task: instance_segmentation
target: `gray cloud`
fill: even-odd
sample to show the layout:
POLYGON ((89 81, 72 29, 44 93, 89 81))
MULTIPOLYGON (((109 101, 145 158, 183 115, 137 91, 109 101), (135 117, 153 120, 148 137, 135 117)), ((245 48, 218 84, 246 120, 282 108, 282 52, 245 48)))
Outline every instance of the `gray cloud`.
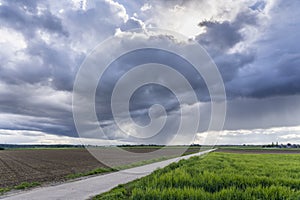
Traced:
POLYGON ((55 5, 59 2, 21 1, 5 1, 0 6, 0 20, 5 29, 18 33, 24 38, 25 46, 21 47, 18 51, 11 54, 7 53, 10 57, 4 57, 0 62, 0 81, 1 87, 0 91, 1 95, 0 101, 1 119, 1 127, 10 130, 26 130, 28 131, 37 130, 52 134, 72 136, 77 138, 71 111, 71 94, 76 73, 87 52, 93 48, 98 43, 108 36, 114 34, 116 28, 122 25, 126 29, 131 28, 136 20, 131 19, 126 22, 126 12, 120 5, 109 2, 96 2, 88 10, 74 9, 73 3, 68 3, 56 10, 55 5))
POLYGON ((288 5, 280 2, 275 9, 271 11, 272 20, 268 26, 262 26, 260 22, 261 18, 261 12, 265 7, 265 3, 259 2, 250 8, 238 13, 235 19, 231 22, 227 21, 222 22, 214 21, 205 21, 200 23, 200 26, 204 26, 206 30, 205 34, 200 34, 197 39, 207 50, 213 58, 220 70, 226 85, 228 98, 242 97, 264 98, 279 95, 290 95, 299 94, 300 90, 299 85, 299 79, 300 75, 298 69, 300 65, 299 53, 299 45, 297 45, 296 33, 299 31, 300 23, 296 20, 292 20, 288 26, 283 22, 283 18, 295 18, 296 7, 299 3, 294 1, 288 5), (231 49, 236 47, 240 43, 244 43, 248 41, 243 34, 243 29, 251 27, 261 32, 259 37, 264 39, 259 39, 247 48, 241 51, 232 53, 231 49))
MULTIPOLYGON (((141 13, 140 9, 146 1, 134 3, 130 2, 97 1, 93 3, 89 2, 86 8, 82 5, 78 8, 74 6, 72 2, 38 1, 2 1, 0 7, 0 15, 1 29, 5 29, 9 32, 19 34, 21 39, 15 41, 15 46, 22 45, 19 49, 8 43, 2 44, 0 66, 0 129, 39 131, 58 135, 77 136, 73 121, 71 109, 71 95, 74 79, 78 69, 87 54, 99 43, 115 33, 117 29, 124 31, 134 28, 156 25, 150 20, 159 8, 172 9, 176 6, 192 5, 193 1, 168 1, 160 4, 145 12, 141 13), (21 44, 20 40, 24 40, 25 46, 21 44)), ((300 27, 298 10, 299 2, 293 1, 288 3, 280 2, 268 11, 268 2, 258 1, 252 5, 247 5, 232 17, 224 20, 213 20, 216 15, 224 15, 232 10, 218 11, 212 19, 200 22, 201 27, 206 31, 195 36, 195 40, 199 41, 213 58, 219 69, 224 80, 228 98, 228 116, 224 127, 229 130, 267 128, 278 126, 294 126, 299 124, 299 112, 298 107, 300 87, 300 53, 298 35, 300 27)), ((120 76, 135 65, 157 61, 170 66, 182 73, 190 82, 204 106, 202 107, 203 125, 199 132, 205 131, 209 123, 210 107, 207 89, 202 79, 187 63, 180 59, 164 52, 144 52, 118 59, 106 73, 98 89, 96 100, 100 123, 106 130, 110 139, 116 139, 125 140, 114 124, 110 108, 110 100, 112 89, 120 76)), ((166 109, 171 118, 164 132, 173 132, 176 127, 171 125, 178 122, 177 112, 179 107, 178 103, 172 94, 167 89, 153 85, 148 85, 138 90, 132 98, 130 107, 132 116, 139 124, 145 124, 149 121, 148 108, 155 103, 161 103, 166 109)), ((161 141, 173 135, 155 138, 161 141)))
POLYGON ((274 127, 289 126, 295 126, 299 125, 300 121, 300 95, 293 95, 289 96, 281 96, 264 98, 260 99, 254 98, 240 98, 228 101, 227 118, 225 124, 225 129, 229 130, 246 129, 260 128, 262 129, 274 127))
POLYGON ((213 50, 218 51, 224 52, 225 51, 232 47, 243 39, 241 34, 238 32, 241 28, 241 24, 237 24, 226 21, 224 22, 220 22, 204 21, 199 23, 199 27, 203 27, 207 28, 205 33, 200 35, 197 39, 198 39, 199 43, 203 45, 211 51, 213 50))
POLYGON ((0 103, 1 102, 0 108, 1 112, 0 117, 0 122, 1 128, 9 129, 30 130, 38 130, 50 133, 57 134, 76 136, 75 128, 73 124, 73 120, 71 110, 71 94, 67 92, 58 92, 46 86, 35 86, 27 84, 22 86, 14 85, 4 85, 2 82, 1 87, 0 103))
POLYGON ((0 8, 0 16, 1 24, 6 26, 11 27, 22 32, 28 39, 35 37, 35 32, 39 29, 44 29, 52 33, 61 34, 68 37, 68 32, 63 29, 61 21, 58 17, 54 15, 50 12, 48 7, 46 4, 42 4, 44 10, 39 10, 38 7, 39 1, 4 1, 0 8))
MULTIPOLYGON (((245 36, 242 34, 241 30, 246 26, 250 26, 254 28, 259 29, 258 17, 257 13, 250 9, 246 9, 237 14, 234 20, 230 21, 224 21, 220 22, 216 21, 203 21, 199 23, 199 26, 205 28, 205 32, 197 36, 196 39, 208 52, 212 57, 219 69, 225 82, 225 84, 230 81, 234 79, 237 75, 239 69, 255 61, 256 51, 253 47, 242 52, 231 52, 230 50, 240 43, 246 40, 245 36)), ((227 87, 228 96, 230 97, 236 95, 227 87)))

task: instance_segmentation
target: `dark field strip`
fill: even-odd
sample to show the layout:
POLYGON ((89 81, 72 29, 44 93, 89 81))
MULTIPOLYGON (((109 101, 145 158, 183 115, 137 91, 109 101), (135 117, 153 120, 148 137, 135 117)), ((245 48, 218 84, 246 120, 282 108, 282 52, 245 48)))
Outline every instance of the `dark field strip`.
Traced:
POLYGON ((168 199, 214 199, 223 200, 236 199, 255 200, 253 199, 267 200, 300 199, 300 154, 248 154, 230 153, 215 152, 203 157, 195 157, 172 164, 165 168, 158 170, 146 177, 128 184, 120 186, 107 193, 98 196, 93 199, 111 200, 118 199, 168 199))

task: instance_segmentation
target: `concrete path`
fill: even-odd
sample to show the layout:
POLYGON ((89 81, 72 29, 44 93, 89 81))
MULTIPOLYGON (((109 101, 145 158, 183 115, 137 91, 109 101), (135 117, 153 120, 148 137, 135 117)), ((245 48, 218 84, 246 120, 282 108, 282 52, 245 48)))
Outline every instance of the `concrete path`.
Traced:
POLYGON ((176 162, 183 159, 187 159, 193 156, 199 156, 214 150, 208 150, 198 153, 189 155, 171 159, 146 165, 129 169, 107 174, 84 179, 77 181, 64 183, 59 185, 38 188, 27 191, 25 191, 0 198, 0 199, 13 200, 66 200, 70 199, 75 200, 84 200, 94 196, 98 194, 106 192, 117 186, 117 185, 127 183, 134 180, 148 175, 152 172, 158 168, 163 168, 171 163, 176 162))

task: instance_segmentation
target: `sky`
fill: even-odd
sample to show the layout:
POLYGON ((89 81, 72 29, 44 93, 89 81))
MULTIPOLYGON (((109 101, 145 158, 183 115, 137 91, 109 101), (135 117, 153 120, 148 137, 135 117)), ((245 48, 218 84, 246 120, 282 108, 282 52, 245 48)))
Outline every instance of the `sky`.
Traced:
MULTIPOLYGON (((267 144, 272 142, 287 143, 300 143, 300 44, 299 40, 300 24, 299 1, 267 0, 219 1, 185 0, 150 1, 100 0, 95 1, 17 0, 0 0, 0 143, 27 144, 77 144, 81 142, 100 145, 132 143, 137 142, 121 134, 114 120, 110 106, 111 94, 115 83, 130 66, 149 61, 149 54, 154 58, 159 58, 162 63, 173 66, 188 79, 196 93, 198 101, 183 108, 189 110, 184 118, 192 121, 194 106, 201 107, 201 121, 193 143, 202 143, 214 130, 206 131, 211 115, 211 104, 207 89, 200 76, 183 61, 175 59, 169 54, 163 51, 149 52, 144 51, 120 59, 111 66, 98 86, 95 99, 98 120, 107 137, 97 136, 79 137, 74 123, 72 103, 73 87, 77 73, 84 60, 96 46, 110 37, 132 34, 129 30, 139 28, 145 30, 152 28, 160 28, 176 32, 199 44, 205 49, 216 65, 222 77, 226 93, 227 110, 224 126, 215 144, 267 144)), ((149 142, 154 143, 165 143, 174 133, 180 118, 178 114, 180 105, 170 90, 154 84, 149 84, 139 88, 133 95, 130 102, 130 115, 136 124, 145 125, 149 122, 149 108, 154 104, 161 104, 165 109, 168 119, 160 135, 149 142)), ((169 35, 161 35, 161 43, 168 45, 171 40, 169 35)), ((150 42, 154 39, 149 36, 143 39, 150 42)), ((187 98, 189 94, 182 92, 181 95, 187 98)), ((123 125, 130 128, 132 122, 123 125)), ((128 88, 134 81, 128 81, 128 88)), ((163 80, 172 80, 166 76, 163 80)), ((139 43, 138 38, 132 42, 139 43)), ((170 85, 179 84, 174 81, 170 85)), ((138 133, 147 135, 152 133, 138 133)))

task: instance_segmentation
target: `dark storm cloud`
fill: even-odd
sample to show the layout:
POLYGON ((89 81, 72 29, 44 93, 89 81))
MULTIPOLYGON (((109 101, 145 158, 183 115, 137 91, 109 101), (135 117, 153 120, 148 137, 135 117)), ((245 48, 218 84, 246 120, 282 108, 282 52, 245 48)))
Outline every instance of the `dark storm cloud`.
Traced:
POLYGON ((27 44, 27 48, 23 52, 27 58, 25 59, 14 58, 15 62, 13 63, 14 67, 9 67, 10 64, 3 62, 1 63, 0 70, 1 74, 0 75, 1 81, 4 81, 10 84, 15 84, 20 85, 28 83, 31 84, 36 84, 49 85, 56 89, 60 90, 64 90, 71 91, 73 86, 73 82, 76 72, 76 68, 78 68, 78 63, 82 60, 84 56, 75 53, 70 55, 71 50, 69 51, 62 50, 54 46, 48 45, 43 41, 39 39, 32 39, 30 43, 27 44))
POLYGON ((289 126, 295 126, 299 125, 300 121, 300 95, 292 95, 290 96, 280 96, 260 99, 254 98, 238 98, 233 100, 229 100, 227 106, 227 118, 225 124, 225 130, 249 129, 258 128, 262 128, 262 129, 274 127, 289 126))
POLYGON ((0 61, 0 73, 1 81, 4 81, 8 83, 19 84, 27 83, 34 84, 39 83, 46 84, 51 78, 51 84, 59 90, 71 90, 72 88, 73 77, 75 73, 72 69, 72 67, 78 65, 78 59, 75 64, 73 58, 77 56, 76 53, 66 46, 59 47, 55 46, 55 41, 51 41, 54 37, 57 41, 61 37, 67 39, 68 33, 63 26, 60 18, 52 14, 46 2, 32 1, 5 1, 0 7, 0 20, 3 27, 11 29, 14 29, 23 35, 27 44, 27 48, 19 51, 18 54, 24 54, 27 58, 23 58, 16 56, 7 60, 0 61), (51 36, 50 41, 52 43, 47 45, 38 33, 39 31, 43 31, 51 36), (9 65, 14 65, 13 67, 9 67, 9 65), (11 59, 15 60, 12 63, 11 59))
POLYGON ((300 55, 299 57, 300 47, 297 33, 300 31, 300 23, 298 19, 300 16, 299 12, 296 11, 300 4, 298 1, 293 1, 288 4, 282 2, 275 7, 281 10, 280 14, 274 11, 272 21, 268 29, 263 32, 261 38, 254 44, 257 48, 257 57, 252 63, 245 67, 240 69, 239 73, 232 82, 228 84, 228 88, 232 91, 246 97, 263 98, 274 96, 296 95, 300 93, 300 89, 299 85, 300 81, 299 76, 300 78, 300 55), (289 19, 288 23, 285 22, 289 19))
MULTIPOLYGON (((20 84, 24 83, 49 85, 55 89, 62 90, 72 91, 73 84, 76 73, 87 52, 91 50, 98 43, 106 37, 113 35, 116 28, 122 25, 126 29, 127 24, 123 24, 124 22, 122 17, 118 17, 118 11, 122 13, 122 9, 116 10, 112 10, 109 3, 99 1, 94 3, 94 7, 87 10, 66 9, 63 14, 53 13, 49 7, 50 2, 41 1, 5 1, 0 7, 0 21, 3 27, 15 30, 23 35, 25 39, 27 47, 18 51, 18 54, 23 54, 27 57, 23 59, 21 55, 13 58, 5 59, 0 61, 0 74, 1 80, 11 84, 20 84), (47 41, 43 38, 43 34, 48 37, 47 41)), ((133 27, 136 20, 127 20, 128 26, 133 27)))
MULTIPOLYGON (((110 105, 112 93, 116 83, 125 73, 137 66, 148 63, 159 63, 173 68, 180 72, 189 82, 195 91, 199 101, 207 101, 209 100, 207 87, 201 76, 194 68, 191 64, 179 56, 162 50, 148 49, 141 50, 137 50, 124 55, 114 61, 103 75, 99 83, 96 97, 97 107, 99 114, 99 120, 112 120, 112 115, 110 105)), ((130 109, 132 117, 137 118, 141 121, 145 120, 148 121, 148 109, 154 104, 162 104, 168 113, 179 109, 179 103, 174 94, 166 88, 153 84, 149 84, 138 89, 133 95, 130 102, 130 109)), ((131 82, 126 83, 130 89, 130 87, 135 84, 135 80, 131 80, 131 82)), ((170 76, 168 81, 172 81, 174 86, 177 83, 170 76)), ((187 91, 181 90, 182 94, 187 91)), ((151 74, 147 74, 147 76, 151 76, 151 74)), ((182 86, 178 85, 179 89, 182 86)), ((127 94, 127 91, 123 92, 127 94)), ((157 77, 158 79, 162 77, 157 77)))
POLYGON ((12 130, 39 130, 48 133, 63 135, 76 136, 76 132, 73 122, 70 104, 71 102, 71 96, 57 90, 72 90, 74 72, 71 68, 78 63, 76 52, 72 51, 66 46, 58 47, 53 39, 60 40, 68 39, 68 33, 63 26, 60 18, 51 13, 47 2, 31 1, 4 1, 0 7, 0 19, 2 27, 17 31, 23 35, 26 43, 26 48, 20 50, 11 57, 6 58, 0 61, 0 81, 1 87, 0 92, 1 128, 12 130), (43 31, 49 35, 50 42, 48 45, 37 32, 43 31))
POLYGON ((58 90, 62 90, 71 91, 73 87, 74 80, 79 63, 84 59, 84 54, 79 54, 81 53, 74 52, 66 46, 64 50, 61 49, 54 46, 53 47, 46 44, 42 41, 32 41, 28 46, 26 52, 30 55, 34 57, 39 57, 43 61, 42 65, 44 66, 44 74, 49 73, 45 78, 51 78, 51 84, 54 88, 58 90))
MULTIPOLYGON (((13 53, 14 56, 0 60, 0 129, 21 130, 35 130, 58 135, 76 136, 71 107, 71 94, 73 87, 74 78, 80 65, 89 51, 97 44, 115 33, 117 28, 123 31, 142 27, 147 20, 147 12, 141 14, 143 21, 134 16, 134 9, 139 10, 146 2, 133 3, 119 0, 127 9, 127 13, 122 6, 109 1, 105 2, 98 1, 86 9, 75 9, 71 3, 55 12, 50 4, 59 4, 58 2, 32 1, 4 1, 0 7, 0 16, 1 28, 6 28, 17 32, 24 36, 26 47, 13 53), (46 39, 42 37, 41 32, 45 34, 46 39)), ((292 108, 298 106, 299 100, 297 96, 300 92, 300 48, 298 36, 300 29, 298 9, 299 1, 279 4, 269 15, 271 25, 265 26, 260 22, 267 4, 263 1, 259 1, 246 9, 242 10, 231 20, 220 21, 210 20, 200 22, 200 26, 207 31, 195 37, 204 47, 212 57, 217 65, 224 80, 229 101, 227 121, 224 128, 232 130, 242 128, 248 129, 255 128, 266 128, 276 126, 293 126, 299 124, 298 110, 292 108), (258 36, 251 41, 245 31, 250 27, 258 36), (238 51, 231 50, 244 42, 246 47, 238 51), (284 114, 278 117, 278 112, 284 114)), ((200 101, 204 103, 202 116, 206 116, 202 122, 207 127, 210 114, 209 95, 201 77, 196 75, 195 70, 190 69, 188 64, 172 55, 168 55, 163 52, 145 52, 138 55, 125 58, 116 61, 114 66, 108 70, 101 83, 103 87, 99 89, 96 99, 97 107, 101 126, 105 128, 110 139, 125 139, 117 131, 110 108, 111 91, 119 77, 134 66, 152 61, 151 57, 180 71, 190 82, 196 92, 200 101)), ((130 109, 132 118, 142 125, 149 123, 149 107, 157 102, 163 105, 172 119, 163 131, 168 132, 174 132, 179 118, 176 113, 179 107, 176 99, 167 89, 153 85, 148 85, 138 90, 131 99, 130 109)), ((186 1, 168 1, 161 4, 171 9, 176 5, 184 6, 186 1)), ((171 134, 167 137, 161 137, 155 138, 161 141, 172 136, 171 134)), ((203 127, 198 131, 206 131, 203 127)), ((0 47, 5 50, 6 46, 0 47)))
MULTIPOLYGON (((204 21, 199 23, 199 26, 205 28, 205 32, 197 36, 196 39, 208 52, 213 59, 220 71, 225 83, 230 81, 236 77, 239 69, 250 63, 254 62, 256 53, 254 49, 250 49, 245 52, 238 52, 232 53, 228 51, 239 43, 244 41, 245 39, 240 30, 247 26, 258 26, 258 22, 257 15, 251 9, 247 9, 237 14, 237 15, 233 21, 225 21, 221 22, 215 21, 204 21)), ((227 89, 229 98, 236 95, 231 91, 227 89)))
POLYGON ((143 28, 142 22, 141 21, 134 18, 130 18, 125 24, 120 27, 121 30, 123 31, 127 31, 133 29, 143 28))
POLYGON ((47 5, 43 4, 44 8, 47 8, 41 11, 37 10, 38 1, 4 1, 0 8, 0 16, 1 24, 15 29, 23 32, 24 35, 29 39, 35 36, 35 31, 38 29, 44 29, 53 33, 61 34, 68 37, 68 33, 63 29, 62 24, 60 19, 54 15, 48 10, 47 5))
POLYGON ((233 21, 226 21, 222 22, 212 21, 203 21, 199 25, 205 27, 206 31, 204 34, 200 34, 197 38, 198 42, 203 45, 213 58, 219 69, 225 82, 227 94, 229 98, 233 98, 241 96, 245 97, 264 98, 279 95, 292 95, 300 93, 300 73, 299 69, 300 65, 299 48, 296 37, 299 30, 300 24, 298 20, 291 20, 289 25, 284 25, 282 19, 291 17, 296 18, 295 14, 300 2, 293 1, 292 5, 283 5, 284 3, 279 4, 278 7, 284 6, 281 14, 273 14, 272 22, 268 30, 264 28, 261 34, 264 39, 256 42, 253 46, 246 49, 241 52, 232 53, 229 50, 239 43, 247 40, 242 34, 242 30, 246 27, 253 27, 260 31, 259 10, 264 9, 264 4, 258 2, 257 5, 239 13, 233 21))
MULTIPOLYGON (((71 109, 71 94, 76 73, 88 50, 91 50, 98 43, 106 37, 112 35, 117 27, 123 24, 126 16, 120 5, 112 5, 108 2, 95 2, 94 7, 84 10, 73 9, 66 7, 64 14, 54 13, 50 8, 51 2, 39 1, 4 1, 0 6, 0 19, 2 27, 20 33, 24 36, 26 47, 18 51, 17 55, 14 51, 11 57, 0 60, 0 109, 1 113, 0 120, 1 128, 12 130, 39 130, 47 133, 61 135, 76 137, 77 135, 74 125, 71 109)), ((124 29, 134 28, 134 24, 137 20, 132 19, 127 21, 123 26, 124 29)), ((106 123, 100 123, 109 126, 112 122, 106 123)))
POLYGON ((197 38, 200 44, 201 44, 207 48, 211 51, 214 50, 223 52, 234 46, 236 44, 242 40, 242 35, 238 32, 242 25, 233 23, 227 21, 223 22, 204 21, 199 23, 200 28, 201 27, 205 27, 206 29, 206 33, 202 34, 197 38))
MULTIPOLYGON (((71 95, 66 92, 57 92, 46 87, 36 86, 27 84, 23 84, 22 86, 6 84, 5 89, 1 89, 0 102, 1 102, 0 107, 1 112, 0 119, 1 128, 9 129, 30 130, 38 130, 50 133, 57 134, 76 136, 75 128, 73 124, 73 120, 71 110, 70 99, 71 95)), ((3 86, 1 83, 1 88, 4 88, 3 86)))

